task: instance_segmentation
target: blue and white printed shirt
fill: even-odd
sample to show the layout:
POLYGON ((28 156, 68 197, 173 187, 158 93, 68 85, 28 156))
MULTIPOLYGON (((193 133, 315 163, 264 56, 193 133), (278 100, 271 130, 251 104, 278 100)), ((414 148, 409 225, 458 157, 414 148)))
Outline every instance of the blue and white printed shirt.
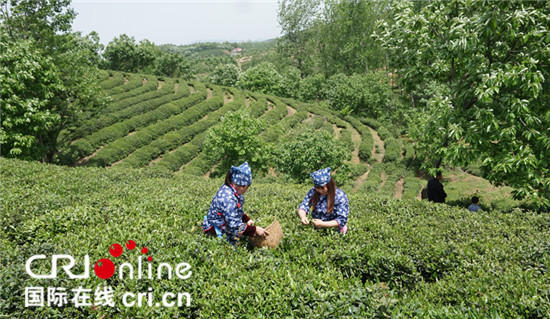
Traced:
POLYGON ((243 195, 238 195, 236 191, 233 187, 224 184, 218 191, 212 200, 206 219, 203 221, 202 225, 204 232, 209 231, 212 227, 216 226, 221 230, 222 234, 226 234, 228 239, 237 239, 242 235, 248 225, 243 222, 244 211, 242 207, 245 201, 243 195))
POLYGON ((473 203, 469 205, 468 210, 472 212, 477 212, 480 208, 481 207, 476 204, 473 203))
MULTIPOLYGON (((329 221, 333 220, 337 221, 340 229, 342 229, 347 223, 349 211, 349 203, 346 193, 337 187, 335 194, 335 198, 334 207, 332 213, 327 213, 328 203, 327 196, 319 196, 319 200, 312 213, 312 218, 324 221, 329 221)), ((298 209, 303 209, 308 214, 313 204, 312 200, 315 190, 313 186, 304 198, 303 202, 299 205, 298 209)))

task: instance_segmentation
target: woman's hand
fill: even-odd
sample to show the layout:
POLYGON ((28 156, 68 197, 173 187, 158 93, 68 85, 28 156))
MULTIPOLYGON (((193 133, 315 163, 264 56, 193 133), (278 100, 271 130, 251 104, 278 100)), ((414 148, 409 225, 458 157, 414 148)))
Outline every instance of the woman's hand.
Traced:
POLYGON ((299 209, 298 212, 298 214, 302 224, 304 225, 308 225, 309 223, 309 221, 306 215, 306 213, 303 209, 299 209))
POLYGON ((269 235, 269 232, 265 229, 261 227, 257 226, 256 227, 256 231, 255 235, 256 235, 264 237, 264 236, 269 235))
POLYGON ((334 220, 328 221, 323 221, 319 219, 313 219, 312 222, 316 228, 329 228, 333 227, 335 228, 339 227, 339 226, 338 222, 334 220))
POLYGON ((323 225, 324 227, 324 222, 322 220, 318 219, 313 219, 312 222, 314 226, 318 228, 322 228, 323 225))
POLYGON ((254 220, 250 219, 247 223, 248 226, 254 226, 255 223, 254 220))

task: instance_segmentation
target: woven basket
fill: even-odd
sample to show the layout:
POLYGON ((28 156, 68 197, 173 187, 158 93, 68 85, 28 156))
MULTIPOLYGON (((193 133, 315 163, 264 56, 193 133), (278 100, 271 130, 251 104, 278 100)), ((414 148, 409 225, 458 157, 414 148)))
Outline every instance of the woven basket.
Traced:
POLYGON ((281 226, 274 216, 274 221, 266 229, 268 232, 270 234, 264 237, 260 236, 253 236, 251 239, 252 245, 257 248, 260 248, 266 246, 272 248, 276 248, 280 242, 284 235, 281 226))

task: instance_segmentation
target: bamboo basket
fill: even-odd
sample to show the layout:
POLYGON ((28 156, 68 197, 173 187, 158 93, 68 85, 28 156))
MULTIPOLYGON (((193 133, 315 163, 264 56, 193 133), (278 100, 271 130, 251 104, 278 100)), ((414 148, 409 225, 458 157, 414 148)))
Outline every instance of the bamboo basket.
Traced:
POLYGON ((270 234, 264 237, 259 236, 255 236, 251 237, 251 241, 253 246, 257 248, 265 247, 266 246, 272 248, 276 248, 284 236, 281 226, 275 216, 273 221, 266 229, 268 232, 270 234))

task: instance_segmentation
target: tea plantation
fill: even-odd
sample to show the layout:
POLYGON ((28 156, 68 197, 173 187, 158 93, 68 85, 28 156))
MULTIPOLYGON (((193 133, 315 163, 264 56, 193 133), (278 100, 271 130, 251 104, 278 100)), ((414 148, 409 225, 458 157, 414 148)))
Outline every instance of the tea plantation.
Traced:
MULTIPOLYGON (((375 193, 381 196, 408 199, 419 198, 421 189, 426 183, 425 178, 419 178, 413 142, 401 135, 400 129, 385 126, 373 119, 342 116, 321 103, 307 103, 230 88, 179 79, 161 78, 157 76, 106 71, 102 71, 101 85, 105 94, 109 99, 108 106, 97 116, 88 121, 69 136, 62 135, 60 139, 69 139, 73 141, 62 148, 55 161, 61 165, 103 167, 145 168, 156 172, 207 176, 220 164, 208 157, 203 150, 208 130, 218 124, 222 118, 230 112, 244 110, 263 124, 264 129, 259 135, 261 140, 272 145, 279 145, 303 132, 327 132, 346 146, 350 156, 348 163, 350 170, 345 179, 336 181, 346 192, 375 193)), ((511 199, 511 189, 506 187, 494 188, 486 181, 458 170, 445 175, 443 182, 447 186, 448 201, 467 208, 471 196, 475 195, 481 198, 481 204, 484 209, 510 209, 522 204, 511 199)), ((275 171, 268 175, 270 180, 277 180, 279 172, 275 171)))
POLYGON ((414 169, 414 145, 398 131, 367 118, 342 117, 321 103, 310 104, 224 87, 155 76, 103 71, 101 85, 110 102, 104 110, 77 130, 75 135, 60 137, 71 140, 56 156, 57 166, 0 158, 1 202, 0 225, 0 318, 265 318, 298 317, 312 318, 369 317, 549 318, 550 314, 550 216, 513 208, 521 204, 510 199, 510 189, 492 187, 485 180, 458 170, 445 172, 443 183, 454 207, 418 201, 419 192, 426 182, 414 169), (321 231, 300 224, 295 212, 310 186, 283 182, 276 170, 254 176, 254 182, 246 195, 245 212, 261 226, 268 226, 276 215, 286 235, 277 250, 252 249, 244 239, 236 249, 219 239, 204 236, 199 226, 222 179, 208 178, 219 164, 204 154, 206 135, 227 113, 243 109, 263 124, 260 140, 276 145, 287 138, 308 131, 326 131, 345 145, 350 155, 347 179, 337 184, 348 193, 351 209, 348 234, 343 237, 331 230, 321 231), (43 288, 44 300, 49 298, 48 288, 65 288, 67 301, 63 307, 46 302, 41 306, 29 306, 31 288, 43 288), (67 259, 58 260, 57 275, 50 279, 31 278, 25 268, 30 257, 44 255, 45 259, 33 261, 30 267, 34 274, 50 274, 54 255, 68 255, 75 259, 74 268, 67 259), (117 271, 106 281, 95 275, 95 262, 105 258, 113 261, 117 271), (468 196, 481 193, 483 211, 474 214, 465 209, 468 196), (112 288, 112 304, 102 303, 95 292, 112 288), (177 277, 175 268, 186 262, 191 270, 189 279, 177 277), (162 300, 166 295, 182 297, 183 303, 172 307, 162 300), (75 299, 74 290, 87 289, 90 299, 75 299), (120 244, 124 250, 120 257, 111 255, 113 244, 120 244), (89 276, 79 279, 70 278, 63 266, 77 276, 89 270, 89 276), (129 240, 136 241, 136 249, 125 248, 129 240), (145 274, 151 266, 152 276, 137 277, 139 272, 145 274), (167 267, 175 269, 169 279, 167 267), (89 255, 89 266, 83 262, 89 255), (136 277, 128 274, 131 267, 136 277))
POLYGON ((77 166, 142 168, 201 176, 209 174, 218 163, 204 155, 203 149, 208 129, 219 123, 223 116, 231 112, 243 109, 263 124, 264 129, 259 136, 263 142, 276 145, 289 136, 294 136, 306 131, 326 131, 346 146, 350 154, 349 164, 351 169, 345 185, 349 191, 373 192, 395 197, 416 198, 425 182, 416 177, 414 170, 407 170, 415 156, 413 145, 401 138, 399 130, 388 130, 375 120, 344 117, 322 104, 311 104, 230 88, 196 82, 145 75, 102 71, 102 88, 111 101, 100 115, 91 119, 70 136, 72 142, 61 150, 55 159, 59 164, 77 166))
POLYGON ((417 200, 399 200, 374 194, 349 193, 351 210, 348 234, 343 237, 331 231, 318 231, 300 224, 296 216, 296 208, 309 186, 255 182, 246 195, 245 211, 262 226, 267 226, 276 215, 286 234, 278 249, 250 249, 245 242, 234 248, 217 239, 202 235, 199 224, 222 180, 114 166, 110 169, 87 167, 72 168, 0 158, 2 206, 0 227, 0 316, 16 318, 267 318, 292 317, 315 318, 355 317, 506 318, 547 318, 550 314, 550 215, 514 210, 508 212, 488 211, 473 213, 466 210, 417 200), (113 287, 114 305, 25 307, 26 287, 63 287, 69 290, 80 287, 92 289, 90 303, 95 304, 93 290, 106 286, 113 287), (94 275, 93 263, 102 258, 110 258, 118 268, 125 261, 135 266, 140 255, 153 257, 151 265, 189 263, 192 273, 190 278, 167 277, 148 279, 119 278, 118 273, 105 281, 94 275), (73 274, 82 274, 84 256, 89 254, 91 266, 89 279, 70 279, 59 266, 57 279, 32 279, 25 270, 25 263, 32 256, 43 254, 47 259, 33 262, 32 269, 35 274, 48 274, 51 269, 51 256, 55 254, 71 255, 76 260, 73 274), (126 307, 120 302, 127 292, 136 294, 150 292, 157 302, 166 293, 188 293, 191 299, 190 306, 171 307, 141 306, 126 307), (108 253, 113 243, 123 244, 133 239, 139 248, 148 247, 147 255, 125 248, 122 256, 115 258, 108 253))

